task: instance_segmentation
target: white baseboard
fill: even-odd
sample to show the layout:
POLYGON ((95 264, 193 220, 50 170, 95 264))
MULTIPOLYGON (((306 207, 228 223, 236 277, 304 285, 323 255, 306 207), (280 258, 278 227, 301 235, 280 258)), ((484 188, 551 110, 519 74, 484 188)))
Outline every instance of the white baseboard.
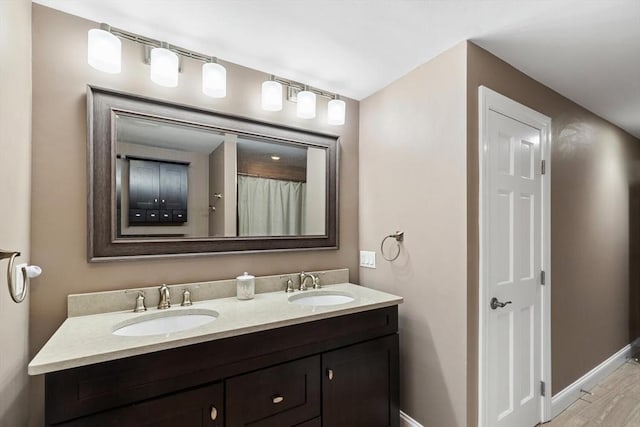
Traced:
POLYGON ((603 379, 625 363, 632 355, 633 348, 637 347, 640 343, 640 337, 620 350, 570 385, 552 397, 551 410, 551 416, 554 418, 566 409, 573 403, 581 397, 580 389, 589 390, 603 380, 603 379))
POLYGON ((400 411, 400 427, 423 427, 421 424, 402 411, 400 411))

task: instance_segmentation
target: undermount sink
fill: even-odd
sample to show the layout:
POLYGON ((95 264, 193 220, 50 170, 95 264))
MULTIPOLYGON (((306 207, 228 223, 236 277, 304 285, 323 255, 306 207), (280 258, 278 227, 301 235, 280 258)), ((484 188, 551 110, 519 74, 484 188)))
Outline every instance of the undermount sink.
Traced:
POLYGON ((294 304, 310 306, 330 306, 344 304, 354 301, 355 299, 352 295, 346 292, 334 291, 328 291, 321 290, 317 291, 306 291, 289 297, 289 302, 294 304))
POLYGON ((112 333, 119 336, 146 336, 167 334, 191 329, 208 324, 213 321, 218 317, 219 313, 213 310, 203 309, 185 309, 181 310, 156 312, 151 314, 146 314, 117 325, 112 333))

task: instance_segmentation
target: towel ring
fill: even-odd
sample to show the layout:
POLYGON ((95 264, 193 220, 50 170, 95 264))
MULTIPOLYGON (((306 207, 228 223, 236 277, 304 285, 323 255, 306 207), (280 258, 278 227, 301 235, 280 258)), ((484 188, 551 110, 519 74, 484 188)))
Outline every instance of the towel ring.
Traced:
MULTIPOLYGON (((23 302, 27 292, 27 285, 25 279, 23 288, 20 294, 16 294, 13 281, 13 275, 15 260, 15 258, 21 255, 19 251, 6 251, 0 249, 0 260, 3 259, 9 258, 8 268, 7 273, 7 282, 10 294, 13 300, 17 303, 23 302)), ((23 276, 25 275, 23 270, 23 276)))
POLYGON ((382 240, 380 248, 382 257, 386 260, 391 262, 396 260, 399 256, 401 252, 401 243, 404 239, 404 232, 398 231, 396 233, 388 235, 382 240), (387 256, 384 251, 384 245, 387 239, 389 239, 392 238, 396 240, 397 250, 396 254, 394 256, 390 257, 387 256))

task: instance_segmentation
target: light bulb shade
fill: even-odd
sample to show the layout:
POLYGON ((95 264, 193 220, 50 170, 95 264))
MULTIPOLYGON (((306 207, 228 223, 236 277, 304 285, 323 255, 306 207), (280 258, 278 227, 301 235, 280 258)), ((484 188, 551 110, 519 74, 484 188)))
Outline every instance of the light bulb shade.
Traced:
POLYGON ((153 48, 151 52, 150 73, 150 77, 153 82, 159 85, 167 87, 176 87, 178 84, 179 60, 178 55, 165 48, 153 48))
POLYGON ((88 64, 98 70, 109 73, 120 73, 121 69, 121 43, 120 39, 107 31, 99 29, 91 29, 88 33, 88 64))
POLYGON ((328 102, 328 124, 333 125, 344 125, 345 123, 346 104, 345 101, 338 99, 333 99, 328 102))
POLYGON ((315 93, 305 90, 298 92, 297 97, 297 115, 299 118, 310 119, 315 118, 316 112, 316 97, 315 93))
POLYGON ((224 98, 226 95, 226 69, 222 65, 215 63, 204 63, 202 69, 202 90, 205 95, 216 98, 224 98))
POLYGON ((282 110, 283 104, 283 97, 282 90, 283 88, 281 84, 275 81, 266 81, 262 83, 262 109, 268 111, 278 111, 282 110))

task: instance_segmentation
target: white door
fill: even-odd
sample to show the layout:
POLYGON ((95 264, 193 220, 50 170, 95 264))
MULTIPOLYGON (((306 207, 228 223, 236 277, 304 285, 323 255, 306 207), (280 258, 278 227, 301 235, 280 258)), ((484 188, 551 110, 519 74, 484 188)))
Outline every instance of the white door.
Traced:
POLYGON ((481 237, 483 280, 481 292, 481 315, 484 321, 483 353, 484 394, 484 427, 532 427, 542 421, 542 349, 543 287, 541 278, 545 251, 543 225, 543 213, 548 204, 543 202, 542 143, 547 134, 537 121, 528 122, 527 117, 517 113, 524 108, 513 102, 515 109, 486 108, 483 115, 484 123, 483 181, 481 191, 483 218, 481 237))

